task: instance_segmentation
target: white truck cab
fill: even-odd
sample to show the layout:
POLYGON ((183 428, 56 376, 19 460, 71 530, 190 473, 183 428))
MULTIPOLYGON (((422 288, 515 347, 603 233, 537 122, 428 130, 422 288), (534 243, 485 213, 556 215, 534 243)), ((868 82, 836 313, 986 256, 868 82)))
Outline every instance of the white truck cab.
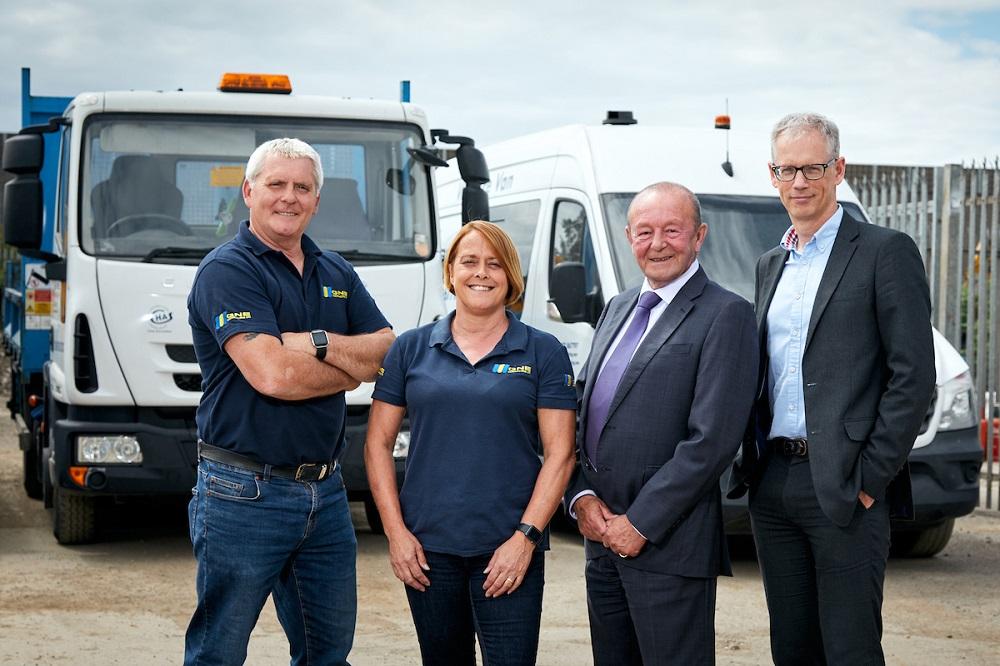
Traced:
MULTIPOLYGON (((26 326, 51 331, 41 377, 18 370, 20 335, 5 333, 18 395, 11 414, 21 422, 27 492, 53 506, 54 534, 61 543, 92 541, 98 534, 100 502, 107 498, 190 492, 195 480, 197 434, 194 419, 202 388, 185 305, 199 262, 210 250, 233 237, 248 213, 241 192, 247 158, 261 142, 290 135, 311 144, 321 157, 325 174, 319 209, 306 232, 322 248, 335 250, 351 263, 397 333, 428 322, 442 314, 441 275, 432 166, 447 166, 429 146, 448 133, 430 130, 424 111, 411 103, 293 95, 286 76, 234 75, 224 78, 218 92, 140 91, 80 93, 47 125, 27 127, 5 144, 4 167, 17 175, 4 204, 6 236, 27 257, 23 274, 46 285, 46 316, 29 317, 26 326), (38 180, 45 140, 58 144, 56 178, 38 180), (43 192, 54 201, 54 211, 35 205, 43 192)), ((350 499, 368 499, 369 516, 377 518, 368 490, 362 455, 372 384, 364 384, 347 395, 347 449, 341 461, 350 499)), ((399 471, 408 439, 399 438, 399 471)), ((33 303, 24 312, 40 313, 33 303)))
MULTIPOLYGON (((490 219, 504 228, 515 241, 526 277, 526 289, 519 315, 524 322, 555 335, 566 347, 578 373, 590 350, 594 325, 608 299, 643 280, 625 236, 627 207, 636 192, 657 181, 673 181, 685 185, 698 195, 709 231, 698 259, 711 279, 753 302, 756 258, 776 245, 791 223, 766 173, 770 151, 768 136, 713 129, 685 129, 639 126, 628 112, 611 112, 604 124, 596 126, 573 125, 532 134, 482 148, 490 169, 490 219), (555 266, 574 262, 578 284, 572 312, 560 312, 553 300, 555 266)), ((916 507, 916 521, 894 524, 894 548, 900 554, 931 555, 941 550, 950 538, 954 517, 970 513, 978 501, 978 478, 981 459, 968 365, 943 336, 935 331, 937 392, 910 459, 916 507)), ((463 183, 440 172, 438 187, 442 234, 445 243, 460 227, 458 198, 463 183)), ((732 533, 749 533, 745 500, 726 505, 727 529, 732 533)), ((846 181, 838 190, 838 200, 856 217, 868 219, 846 181)))

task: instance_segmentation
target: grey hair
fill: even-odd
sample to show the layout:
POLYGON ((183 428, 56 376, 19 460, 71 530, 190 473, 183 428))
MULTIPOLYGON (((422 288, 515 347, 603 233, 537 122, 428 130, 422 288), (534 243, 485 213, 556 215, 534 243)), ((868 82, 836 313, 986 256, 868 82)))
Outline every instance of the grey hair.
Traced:
POLYGON ((262 170, 264 162, 268 156, 277 156, 290 159, 307 158, 313 162, 313 173, 317 194, 322 187, 324 176, 320 156, 312 146, 296 138, 286 138, 270 140, 258 146, 251 155, 247 163, 245 178, 252 186, 262 170))
POLYGON ((702 214, 699 200, 695 194, 690 190, 682 185, 667 181, 663 181, 649 185, 636 194, 629 206, 627 213, 627 219, 630 225, 634 209, 639 201, 646 196, 654 194, 679 194, 685 197, 688 201, 693 212, 694 229, 698 229, 702 224, 702 214))
POLYGON ((773 161, 775 153, 775 145, 778 139, 786 133, 793 136, 798 136, 807 131, 818 131, 826 140, 830 160, 840 156, 840 149, 839 130, 836 124, 828 118, 820 114, 811 112, 799 112, 787 115, 777 122, 771 133, 771 156, 773 161))

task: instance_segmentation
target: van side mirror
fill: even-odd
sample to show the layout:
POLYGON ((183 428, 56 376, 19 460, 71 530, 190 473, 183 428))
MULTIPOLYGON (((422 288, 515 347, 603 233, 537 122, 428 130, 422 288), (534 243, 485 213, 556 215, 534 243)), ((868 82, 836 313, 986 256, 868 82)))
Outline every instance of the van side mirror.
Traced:
POLYGON ((585 287, 585 273, 583 264, 579 262, 565 261, 553 267, 549 283, 551 301, 555 303, 563 322, 568 323, 587 321, 587 313, 585 287))
POLYGON ((5 243, 23 250, 40 249, 42 240, 42 225, 43 209, 42 184, 38 177, 43 164, 44 154, 44 138, 39 134, 19 134, 5 140, 2 164, 3 169, 14 174, 14 178, 5 185, 2 210, 5 243))

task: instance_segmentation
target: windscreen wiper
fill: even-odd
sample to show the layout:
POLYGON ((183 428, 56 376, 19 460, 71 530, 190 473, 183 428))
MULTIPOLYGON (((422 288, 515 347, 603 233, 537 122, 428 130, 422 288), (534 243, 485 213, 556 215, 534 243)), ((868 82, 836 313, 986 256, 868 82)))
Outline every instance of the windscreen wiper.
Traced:
POLYGON ((360 261, 391 261, 398 262, 407 261, 420 258, 415 256, 407 256, 395 254, 390 254, 366 252, 355 249, 339 250, 335 249, 335 251, 346 259, 360 261))
POLYGON ((157 259, 191 259, 201 261, 214 247, 196 247, 198 248, 169 246, 156 248, 147 253, 141 260, 145 263, 152 263, 157 259))

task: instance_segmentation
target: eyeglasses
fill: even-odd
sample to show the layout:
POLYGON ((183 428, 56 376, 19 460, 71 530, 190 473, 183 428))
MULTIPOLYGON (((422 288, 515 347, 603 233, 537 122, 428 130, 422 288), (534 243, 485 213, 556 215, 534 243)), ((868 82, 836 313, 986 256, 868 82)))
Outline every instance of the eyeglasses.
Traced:
POLYGON ((797 172, 801 171, 805 179, 810 180, 819 180, 824 176, 828 167, 835 163, 837 158, 834 158, 824 164, 811 164, 798 167, 787 165, 772 165, 771 169, 776 179, 785 182, 789 182, 795 179, 797 172))

